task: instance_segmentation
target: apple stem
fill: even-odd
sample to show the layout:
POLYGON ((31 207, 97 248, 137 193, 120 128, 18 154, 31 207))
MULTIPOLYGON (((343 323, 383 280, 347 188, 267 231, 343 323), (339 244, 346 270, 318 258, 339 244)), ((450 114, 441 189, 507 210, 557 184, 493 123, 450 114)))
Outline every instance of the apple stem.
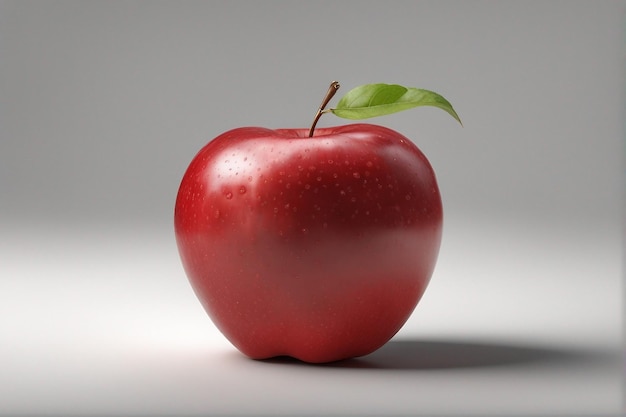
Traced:
POLYGON ((340 86, 339 81, 333 81, 330 85, 328 90, 316 114, 310 129, 309 132, 308 137, 312 137, 316 126, 318 121, 323 113, 326 106, 336 93, 340 86))

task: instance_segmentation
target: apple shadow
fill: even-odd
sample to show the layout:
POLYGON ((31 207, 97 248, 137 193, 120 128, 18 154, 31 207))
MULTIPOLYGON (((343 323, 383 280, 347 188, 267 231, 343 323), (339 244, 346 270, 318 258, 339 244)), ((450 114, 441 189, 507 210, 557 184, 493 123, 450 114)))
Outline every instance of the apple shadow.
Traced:
POLYGON ((329 363, 321 364, 309 364, 290 357, 279 357, 265 360, 261 362, 307 366, 360 369, 403 370, 436 370, 470 368, 480 368, 534 364, 553 365, 558 365, 598 363, 611 363, 617 356, 605 351, 592 351, 524 345, 478 341, 409 340, 400 339, 390 341, 378 350, 366 356, 329 363))

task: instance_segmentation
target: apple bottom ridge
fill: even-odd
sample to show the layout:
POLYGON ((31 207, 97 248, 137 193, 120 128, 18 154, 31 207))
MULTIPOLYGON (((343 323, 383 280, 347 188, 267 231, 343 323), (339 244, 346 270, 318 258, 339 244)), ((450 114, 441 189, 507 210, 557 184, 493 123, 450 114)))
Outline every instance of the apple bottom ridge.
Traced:
POLYGON ((251 359, 262 360, 285 356, 309 363, 327 363, 366 355, 380 348, 398 332, 412 313, 425 291, 429 280, 395 280, 395 284, 386 279, 373 280, 361 277, 361 286, 332 293, 320 294, 305 300, 301 295, 259 297, 242 306, 241 302, 222 298, 222 302, 203 300, 205 310, 222 333, 238 350, 251 359))

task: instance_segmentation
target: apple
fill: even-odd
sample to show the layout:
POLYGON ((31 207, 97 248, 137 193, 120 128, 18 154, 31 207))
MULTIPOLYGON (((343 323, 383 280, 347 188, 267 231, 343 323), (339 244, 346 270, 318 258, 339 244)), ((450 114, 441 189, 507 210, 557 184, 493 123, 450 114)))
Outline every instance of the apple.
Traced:
MULTIPOLYGON (((203 147, 192 160, 182 179, 175 204, 175 234, 182 264, 195 293, 215 325, 232 344, 244 354, 253 359, 290 356, 309 363, 322 363, 366 355, 381 347, 396 334, 410 316, 425 291, 435 267, 442 235, 442 202, 434 171, 424 155, 410 139, 384 126, 362 123, 313 129, 338 84, 331 87, 310 129, 271 129, 256 127, 235 128, 218 136, 203 147)), ((350 109, 371 108, 358 103, 350 109)))

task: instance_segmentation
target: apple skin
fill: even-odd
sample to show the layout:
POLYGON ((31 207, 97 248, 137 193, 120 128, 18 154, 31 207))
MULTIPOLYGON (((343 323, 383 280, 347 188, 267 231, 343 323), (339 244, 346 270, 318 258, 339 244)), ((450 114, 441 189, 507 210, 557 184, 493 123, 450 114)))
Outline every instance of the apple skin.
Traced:
POLYGON ((441 199, 434 172, 426 157, 409 139, 392 129, 370 124, 350 124, 342 126, 316 129, 314 137, 308 137, 308 129, 269 129, 254 127, 239 128, 223 133, 203 147, 191 162, 181 182, 175 206, 175 234, 183 266, 194 291, 213 322, 229 341, 244 354, 253 359, 290 356, 309 363, 322 363, 366 355, 376 350, 394 336, 410 316, 424 292, 434 269, 440 246, 443 216, 441 199))

